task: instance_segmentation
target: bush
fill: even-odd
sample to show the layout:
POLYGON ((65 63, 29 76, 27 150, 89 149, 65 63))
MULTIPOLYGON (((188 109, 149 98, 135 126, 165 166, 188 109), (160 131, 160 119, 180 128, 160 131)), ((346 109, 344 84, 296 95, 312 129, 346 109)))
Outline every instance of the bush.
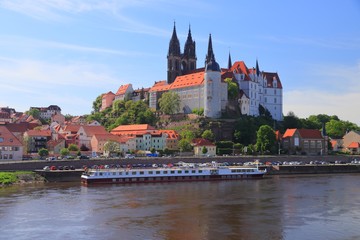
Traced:
POLYGON ((15 174, 10 172, 0 172, 0 184, 7 185, 11 184, 16 182, 17 178, 15 174))

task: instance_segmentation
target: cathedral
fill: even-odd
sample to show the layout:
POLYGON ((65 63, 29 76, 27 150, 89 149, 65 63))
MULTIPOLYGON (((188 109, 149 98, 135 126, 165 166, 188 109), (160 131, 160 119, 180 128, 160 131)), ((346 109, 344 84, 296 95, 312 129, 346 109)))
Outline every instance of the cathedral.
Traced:
POLYGON ((149 89, 149 105, 151 108, 158 109, 158 100, 164 92, 173 91, 179 94, 181 101, 181 106, 180 111, 184 113, 190 113, 195 109, 204 109, 204 116, 211 118, 220 118, 225 111, 229 103, 227 84, 224 79, 230 79, 237 84, 239 91, 239 95, 236 100, 242 115, 260 116, 260 109, 267 110, 275 120, 282 120, 282 104, 283 100, 282 85, 277 73, 260 71, 258 62, 256 59, 256 68, 248 68, 243 61, 238 61, 232 64, 230 53, 227 68, 221 68, 215 59, 215 55, 213 50, 211 34, 209 35, 208 48, 205 60, 205 68, 196 68, 196 47, 195 42, 192 38, 190 26, 183 53, 181 53, 179 40, 177 36, 175 24, 170 41, 167 59, 167 80, 157 82, 149 89))
POLYGON ((121 85, 116 93, 109 92, 102 95, 102 100, 101 111, 112 106, 113 100, 121 100, 130 99, 137 101, 148 98, 150 107, 154 109, 159 109, 158 102, 164 92, 171 91, 176 92, 180 97, 181 101, 180 108, 180 112, 186 114, 191 113, 195 110, 204 109, 204 117, 215 118, 221 118, 225 112, 229 114, 229 109, 236 109, 237 114, 254 116, 258 116, 264 112, 268 112, 274 120, 282 121, 283 117, 283 96, 282 85, 277 72, 271 72, 261 71, 257 59, 256 66, 249 69, 243 61, 237 61, 232 63, 230 53, 228 60, 228 66, 221 68, 216 61, 212 41, 212 36, 209 34, 208 47, 205 59, 205 66, 201 68, 197 68, 196 44, 192 38, 190 26, 189 29, 187 39, 184 46, 184 53, 181 52, 179 38, 178 40, 175 23, 170 41, 167 57, 167 80, 159 81, 155 83, 152 87, 144 89, 133 90, 132 84, 121 85), (232 96, 229 100, 228 89, 228 81, 235 82, 238 89, 238 96, 232 96))

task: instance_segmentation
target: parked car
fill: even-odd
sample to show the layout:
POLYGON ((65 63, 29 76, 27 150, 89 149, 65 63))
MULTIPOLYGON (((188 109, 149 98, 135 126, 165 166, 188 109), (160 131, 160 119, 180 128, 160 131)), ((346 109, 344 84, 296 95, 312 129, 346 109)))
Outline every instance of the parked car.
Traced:
POLYGON ((89 156, 84 155, 82 155, 78 157, 80 158, 78 159, 89 159, 89 156))

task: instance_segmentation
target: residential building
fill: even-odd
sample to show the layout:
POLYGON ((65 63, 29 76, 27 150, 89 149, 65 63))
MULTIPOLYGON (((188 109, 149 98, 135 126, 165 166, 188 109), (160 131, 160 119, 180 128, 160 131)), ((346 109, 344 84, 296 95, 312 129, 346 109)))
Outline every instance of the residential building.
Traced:
POLYGON ((80 127, 77 133, 78 137, 78 144, 79 148, 84 147, 89 148, 87 149, 92 150, 91 147, 91 140, 94 135, 99 134, 109 134, 103 126, 94 126, 80 125, 80 127))
POLYGON ((10 132, 8 128, 4 125, 0 125, 0 161, 13 160, 21 160, 23 155, 23 146, 21 142, 17 139, 15 135, 10 132))
POLYGON ((124 84, 126 85, 121 85, 115 95, 114 101, 115 100, 125 100, 127 98, 131 99, 131 97, 134 91, 132 87, 132 84, 124 84))
POLYGON ((344 135, 343 138, 343 151, 347 151, 354 154, 356 153, 360 153, 358 146, 360 142, 360 131, 350 131, 344 135))
POLYGON ((317 155, 326 155, 328 152, 328 146, 327 137, 322 137, 321 131, 313 129, 287 129, 282 137, 282 142, 283 150, 287 150, 289 154, 296 154, 317 155))
POLYGON ((194 149, 194 155, 197 156, 203 156, 205 155, 210 156, 215 156, 216 154, 216 145, 208 140, 206 139, 201 138, 197 138, 192 141, 192 145, 194 149), (205 148, 206 149, 206 153, 203 153, 203 149, 205 148))
POLYGON ((102 111, 109 107, 111 107, 113 102, 115 98, 115 94, 113 92, 109 91, 108 93, 103 94, 101 98, 102 98, 102 102, 101 106, 100 111, 102 111))
POLYGON ((39 150, 43 148, 48 148, 47 143, 50 139, 51 140, 52 135, 50 130, 29 130, 24 133, 24 141, 27 153, 38 153, 39 150))
POLYGON ((98 155, 102 155, 109 156, 109 153, 104 149, 104 145, 108 142, 110 141, 115 142, 118 144, 119 152, 123 155, 128 152, 135 151, 136 149, 136 142, 134 137, 120 136, 115 135, 109 133, 105 134, 94 134, 91 140, 91 147, 92 151, 96 153, 98 155))
POLYGON ((48 107, 30 107, 30 110, 34 109, 38 109, 40 113, 40 118, 47 120, 47 119, 51 119, 51 117, 55 114, 61 114, 61 108, 56 105, 51 105, 48 107))

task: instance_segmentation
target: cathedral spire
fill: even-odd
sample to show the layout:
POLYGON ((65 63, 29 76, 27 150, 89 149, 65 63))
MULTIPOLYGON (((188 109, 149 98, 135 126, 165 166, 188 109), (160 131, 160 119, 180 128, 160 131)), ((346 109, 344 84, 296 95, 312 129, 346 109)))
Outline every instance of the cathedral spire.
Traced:
POLYGON ((169 50, 168 55, 180 56, 180 44, 177 36, 175 22, 174 23, 173 31, 172 36, 169 45, 169 50))
POLYGON ((260 71, 259 67, 258 60, 256 60, 256 75, 259 76, 260 75, 260 71))
POLYGON ((195 50, 195 41, 192 40, 191 29, 189 24, 189 29, 187 39, 185 43, 184 52, 184 56, 188 58, 194 58, 196 57, 195 50))
POLYGON ((228 68, 229 70, 232 66, 231 55, 229 50, 228 64, 228 68))
MULTIPOLYGON (((206 57, 205 64, 206 65, 211 60, 213 55, 214 55, 212 45, 212 41, 211 34, 209 34, 208 50, 206 57)), ((215 57, 214 58, 215 60, 215 57)))

